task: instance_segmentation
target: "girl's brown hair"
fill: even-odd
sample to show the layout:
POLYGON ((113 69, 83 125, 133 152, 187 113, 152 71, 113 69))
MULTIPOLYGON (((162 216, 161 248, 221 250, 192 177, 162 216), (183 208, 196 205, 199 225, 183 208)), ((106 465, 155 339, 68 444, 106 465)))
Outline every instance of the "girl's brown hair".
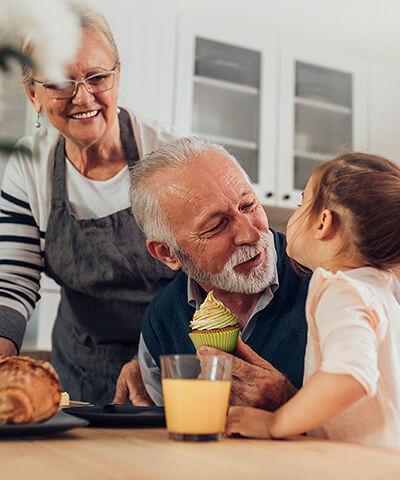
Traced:
POLYGON ((307 213, 313 218, 317 217, 325 207, 333 212, 334 220, 341 223, 341 212, 344 211, 350 222, 350 227, 345 233, 348 248, 355 247, 367 265, 383 269, 391 268, 400 263, 400 167, 386 158, 359 152, 346 152, 320 166, 313 174, 314 185, 313 192, 313 197, 307 213))

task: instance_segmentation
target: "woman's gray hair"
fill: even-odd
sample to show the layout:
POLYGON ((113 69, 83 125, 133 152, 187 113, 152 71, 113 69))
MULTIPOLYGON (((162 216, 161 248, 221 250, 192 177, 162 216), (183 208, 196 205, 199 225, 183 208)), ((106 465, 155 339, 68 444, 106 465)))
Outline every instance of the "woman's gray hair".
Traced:
POLYGON ((132 212, 138 225, 144 233, 147 239, 163 242, 176 251, 178 247, 173 233, 160 207, 156 191, 152 188, 151 181, 153 175, 167 168, 181 168, 200 157, 204 153, 212 151, 229 158, 240 168, 246 179, 249 178, 236 159, 222 146, 194 137, 187 137, 175 140, 146 155, 143 159, 139 160, 130 170, 131 200, 132 212))
MULTIPOLYGON (((79 2, 78 0, 68 0, 68 4, 72 11, 76 13, 80 21, 81 30, 88 30, 100 34, 105 40, 109 48, 115 64, 116 65, 120 65, 120 59, 118 49, 110 27, 104 16, 92 8, 79 2)), ((22 66, 22 81, 24 85, 31 85, 34 71, 30 65, 24 63, 22 66)), ((34 55, 35 46, 29 39, 25 39, 22 43, 21 49, 21 53, 30 58, 34 55)))

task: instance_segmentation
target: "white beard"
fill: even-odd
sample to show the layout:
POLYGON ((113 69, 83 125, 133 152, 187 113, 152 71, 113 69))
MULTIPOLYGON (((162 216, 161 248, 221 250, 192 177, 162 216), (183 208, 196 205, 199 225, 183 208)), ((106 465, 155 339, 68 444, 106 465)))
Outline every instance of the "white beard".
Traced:
POLYGON ((189 256, 181 249, 174 252, 182 265, 182 269, 192 278, 198 283, 207 283, 218 289, 233 293, 252 294, 258 293, 266 289, 271 283, 274 276, 276 258, 274 245, 270 235, 267 233, 262 233, 259 241, 254 246, 243 246, 233 253, 220 272, 216 273, 202 272, 189 256), (266 249, 266 258, 265 262, 252 269, 249 274, 237 273, 234 269, 234 267, 255 257, 266 249))

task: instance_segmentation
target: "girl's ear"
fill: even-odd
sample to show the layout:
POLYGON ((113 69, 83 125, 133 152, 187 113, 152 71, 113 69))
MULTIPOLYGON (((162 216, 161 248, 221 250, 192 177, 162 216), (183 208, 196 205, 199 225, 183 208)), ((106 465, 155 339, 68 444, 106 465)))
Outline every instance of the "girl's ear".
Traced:
POLYGON ((324 209, 321 213, 318 220, 317 228, 314 235, 314 238, 320 240, 324 240, 330 237, 334 232, 333 218, 332 211, 328 209, 324 209))
POLYGON ((169 247, 164 243, 151 240, 147 240, 146 243, 147 249, 151 256, 167 266, 173 270, 177 271, 181 269, 181 264, 174 254, 171 252, 169 247))

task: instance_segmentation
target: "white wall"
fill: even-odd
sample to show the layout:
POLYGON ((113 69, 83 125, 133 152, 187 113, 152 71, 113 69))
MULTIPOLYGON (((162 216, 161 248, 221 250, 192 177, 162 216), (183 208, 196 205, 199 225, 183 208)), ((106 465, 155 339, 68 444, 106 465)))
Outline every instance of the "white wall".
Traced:
POLYGON ((333 49, 345 49, 348 53, 360 55, 366 58, 378 59, 383 62, 397 62, 400 66, 400 2, 396 0, 178 0, 178 11, 195 15, 204 14, 210 16, 219 14, 228 21, 235 21, 239 19, 244 29, 265 29, 280 36, 308 41, 318 39, 318 43, 324 42, 327 46, 333 49))
POLYGON ((174 77, 175 32, 180 15, 188 15, 203 23, 214 17, 221 18, 221 30, 227 22, 242 30, 260 31, 260 35, 266 31, 284 40, 314 44, 332 51, 336 50, 371 61, 400 66, 400 0, 184 0, 90 0, 93 6, 104 13, 111 25, 119 47, 122 60, 121 102, 148 116, 168 123, 172 122, 174 77), (139 63, 143 67, 137 70, 139 63))
POLYGON ((174 78, 174 67, 173 63, 175 44, 175 31, 176 17, 175 2, 171 2, 174 8, 170 8, 168 0, 91 0, 91 4, 105 15, 113 31, 118 46, 121 59, 121 75, 120 104, 131 107, 137 112, 166 123, 171 123, 173 82, 174 78))

